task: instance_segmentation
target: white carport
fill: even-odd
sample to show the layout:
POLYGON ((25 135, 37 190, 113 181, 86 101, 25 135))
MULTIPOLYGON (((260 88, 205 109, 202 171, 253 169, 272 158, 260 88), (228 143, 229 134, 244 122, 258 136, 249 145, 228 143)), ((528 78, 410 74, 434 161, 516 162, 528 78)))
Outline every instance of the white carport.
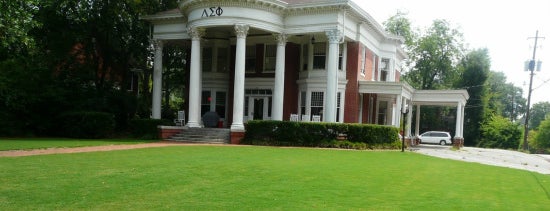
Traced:
POLYGON ((419 133, 420 117, 420 110, 422 105, 443 106, 456 106, 457 113, 456 114, 456 127, 455 132, 454 141, 460 141, 460 143, 463 143, 464 113, 464 108, 468 99, 469 99, 469 93, 465 90, 416 90, 413 95, 412 103, 416 106, 416 121, 415 134, 418 135, 419 133))

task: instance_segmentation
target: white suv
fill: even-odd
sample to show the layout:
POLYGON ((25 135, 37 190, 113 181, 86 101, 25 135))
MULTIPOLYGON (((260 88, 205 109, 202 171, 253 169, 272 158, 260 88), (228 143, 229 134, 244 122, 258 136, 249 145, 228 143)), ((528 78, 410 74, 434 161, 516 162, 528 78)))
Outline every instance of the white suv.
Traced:
POLYGON ((419 136, 418 138, 420 139, 420 143, 427 143, 444 145, 448 144, 452 144, 451 137, 449 133, 448 132, 438 131, 427 131, 419 136))

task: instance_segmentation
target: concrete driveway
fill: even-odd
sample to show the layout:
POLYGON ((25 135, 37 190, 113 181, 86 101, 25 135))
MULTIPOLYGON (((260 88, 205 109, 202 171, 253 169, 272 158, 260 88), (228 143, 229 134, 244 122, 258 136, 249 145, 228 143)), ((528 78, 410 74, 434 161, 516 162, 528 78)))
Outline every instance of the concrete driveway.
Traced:
POLYGON ((473 162, 490 165, 506 167, 519 169, 536 172, 544 174, 550 174, 550 155, 530 154, 515 151, 496 149, 490 149, 470 147, 464 147, 459 150, 452 150, 450 146, 430 145, 423 144, 409 148, 414 152, 427 155, 443 158, 466 161, 467 162, 473 162))

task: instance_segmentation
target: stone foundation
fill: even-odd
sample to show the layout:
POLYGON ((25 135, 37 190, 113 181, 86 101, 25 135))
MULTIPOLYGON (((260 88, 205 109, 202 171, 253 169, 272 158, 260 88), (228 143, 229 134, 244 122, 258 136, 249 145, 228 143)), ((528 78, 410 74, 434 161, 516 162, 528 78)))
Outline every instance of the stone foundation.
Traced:
POLYGON ((181 133, 184 128, 185 127, 179 126, 158 126, 158 135, 159 139, 164 140, 169 138, 177 134, 181 133))

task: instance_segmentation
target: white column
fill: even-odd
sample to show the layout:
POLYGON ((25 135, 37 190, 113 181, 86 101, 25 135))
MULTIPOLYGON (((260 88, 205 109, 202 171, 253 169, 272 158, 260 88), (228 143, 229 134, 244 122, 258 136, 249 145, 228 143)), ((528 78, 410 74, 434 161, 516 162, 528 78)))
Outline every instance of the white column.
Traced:
POLYGON ((462 115, 463 107, 461 103, 458 103, 457 108, 456 119, 455 134, 455 138, 460 137, 458 138, 462 138, 462 121, 463 117, 462 115))
POLYGON ((461 124, 460 122, 461 127, 460 134, 463 139, 464 137, 464 121, 465 117, 464 119, 465 113, 465 106, 464 104, 461 108, 461 124))
POLYGON ((201 38, 204 34, 204 30, 199 28, 189 28, 188 32, 191 37, 191 52, 190 71, 190 75, 189 82, 190 80, 189 91, 189 101, 188 122, 187 127, 200 127, 201 101, 200 94, 201 96, 201 46, 200 42, 201 38))
POLYGON ((392 125, 401 129, 402 129, 401 124, 400 126, 402 119, 401 121, 403 114, 403 108, 405 103, 403 100, 403 99, 402 95, 397 95, 396 101, 397 101, 393 107, 394 112, 392 112, 393 116, 392 121, 392 125))
POLYGON ((323 121, 327 122, 336 122, 337 97, 338 79, 338 73, 339 43, 342 35, 340 31, 336 29, 332 30, 326 31, 326 35, 329 41, 329 44, 327 56, 328 63, 327 64, 327 79, 325 105, 323 121))
POLYGON ((420 118, 421 106, 419 105, 417 105, 416 114, 416 118, 415 131, 415 135, 417 135, 417 136, 421 134, 419 134, 420 118))
POLYGON ((249 29, 248 25, 237 24, 234 28, 237 39, 236 42, 235 67, 234 88, 233 111, 233 119, 231 127, 231 131, 244 131, 243 119, 244 105, 244 99, 245 77, 245 71, 246 41, 246 37, 249 29))
POLYGON ((411 101, 409 99, 409 108, 408 108, 409 110, 407 114, 407 118, 406 131, 406 136, 409 137, 411 136, 411 130, 412 120, 412 116, 413 106, 411 101))
POLYGON ((153 75, 152 104, 152 119, 161 119, 161 113, 162 91, 162 68, 163 46, 163 40, 153 40, 155 50, 154 57, 153 75))
POLYGON ((274 89, 272 103, 272 120, 283 120, 284 91, 285 63, 285 53, 287 38, 287 34, 275 34, 274 36, 278 43, 277 48, 276 58, 275 79, 274 89))

